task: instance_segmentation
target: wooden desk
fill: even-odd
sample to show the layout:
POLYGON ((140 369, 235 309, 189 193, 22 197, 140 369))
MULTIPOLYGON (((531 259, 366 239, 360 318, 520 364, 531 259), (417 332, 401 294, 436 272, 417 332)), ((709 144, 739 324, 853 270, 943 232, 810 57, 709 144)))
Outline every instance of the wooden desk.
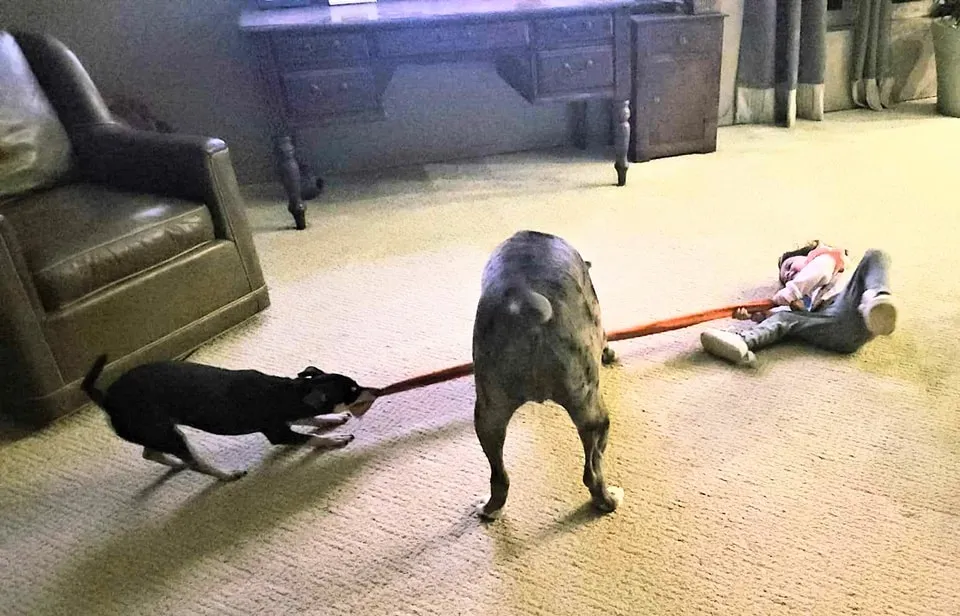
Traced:
POLYGON ((618 185, 625 185, 630 128, 631 58, 630 11, 637 6, 636 0, 382 0, 375 4, 260 10, 248 7, 240 16, 240 29, 254 39, 269 100, 280 123, 275 136, 281 178, 288 196, 288 207, 299 230, 306 227, 303 178, 313 178, 309 168, 297 159, 293 137, 298 127, 353 121, 372 121, 383 118, 382 96, 396 67, 400 64, 492 60, 502 78, 531 104, 608 98, 614 105, 614 144, 618 185))

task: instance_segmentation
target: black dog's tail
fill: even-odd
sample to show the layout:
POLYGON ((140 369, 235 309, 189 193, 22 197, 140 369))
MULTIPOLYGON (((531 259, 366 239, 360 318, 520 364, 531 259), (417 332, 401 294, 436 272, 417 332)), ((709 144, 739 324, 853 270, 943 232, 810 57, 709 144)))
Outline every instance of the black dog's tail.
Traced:
POLYGON ((103 392, 96 388, 95 384, 107 362, 107 355, 103 354, 98 357, 84 378, 81 384, 81 388, 88 396, 92 401, 101 406, 103 405, 104 397, 103 392))

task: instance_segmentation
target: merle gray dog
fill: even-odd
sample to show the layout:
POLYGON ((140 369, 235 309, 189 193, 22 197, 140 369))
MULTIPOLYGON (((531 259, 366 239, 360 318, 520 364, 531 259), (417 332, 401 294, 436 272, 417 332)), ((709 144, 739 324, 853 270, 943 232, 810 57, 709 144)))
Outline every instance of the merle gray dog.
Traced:
POLYGON ((473 348, 476 391, 475 430, 491 468, 490 498, 477 509, 481 517, 495 520, 507 499, 509 481, 502 457, 507 426, 515 411, 527 401, 551 401, 564 407, 578 430, 585 454, 583 481, 590 491, 594 505, 603 512, 614 511, 623 498, 623 489, 606 485, 602 469, 602 458, 607 442, 610 420, 599 390, 600 363, 612 363, 615 357, 606 344, 598 299, 589 274, 589 265, 569 243, 557 236, 531 231, 520 231, 497 247, 483 270, 481 295, 474 325, 473 348))

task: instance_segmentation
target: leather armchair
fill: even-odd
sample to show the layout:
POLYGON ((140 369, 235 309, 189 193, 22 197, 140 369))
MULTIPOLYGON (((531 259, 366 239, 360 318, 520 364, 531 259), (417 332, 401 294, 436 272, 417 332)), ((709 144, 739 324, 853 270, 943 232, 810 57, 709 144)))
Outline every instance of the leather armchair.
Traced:
POLYGON ((267 308, 269 299, 226 144, 218 139, 137 131, 115 120, 80 61, 61 43, 48 35, 12 33, 67 133, 73 148, 75 168, 69 182, 0 199, 0 411, 39 426, 89 403, 78 385, 97 355, 105 352, 111 359, 103 376, 106 383, 128 368, 149 361, 182 357, 212 337, 267 308))

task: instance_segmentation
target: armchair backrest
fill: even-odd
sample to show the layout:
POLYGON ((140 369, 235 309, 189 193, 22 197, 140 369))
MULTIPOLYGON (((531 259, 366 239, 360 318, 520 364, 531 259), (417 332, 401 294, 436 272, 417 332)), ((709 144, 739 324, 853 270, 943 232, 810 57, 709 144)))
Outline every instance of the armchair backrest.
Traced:
POLYGON ((66 178, 72 166, 72 149, 71 142, 57 114, 57 110, 46 95, 44 86, 39 81, 31 63, 13 35, 0 30, 0 199, 54 184, 66 178))
POLYGON ((49 35, 21 32, 12 32, 13 36, 30 64, 33 72, 69 134, 77 128, 96 124, 109 123, 114 121, 108 107, 93 81, 76 56, 60 41, 49 35))

